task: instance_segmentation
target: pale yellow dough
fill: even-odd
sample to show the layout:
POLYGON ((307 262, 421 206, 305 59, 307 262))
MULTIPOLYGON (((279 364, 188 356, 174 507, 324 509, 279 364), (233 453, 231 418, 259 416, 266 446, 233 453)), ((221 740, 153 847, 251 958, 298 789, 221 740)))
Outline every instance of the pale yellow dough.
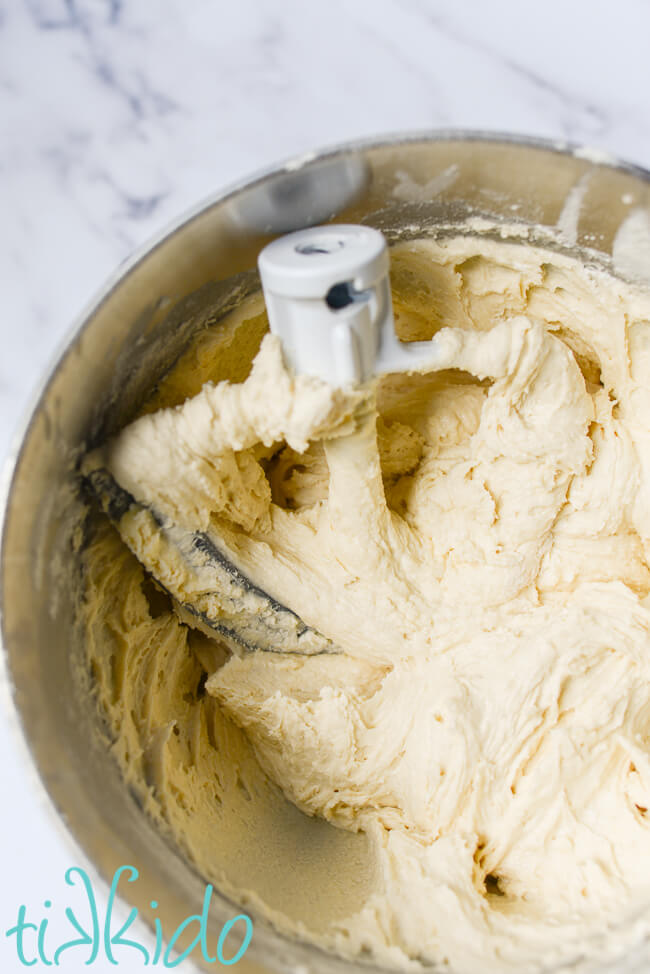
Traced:
POLYGON ((310 657, 261 652, 233 654, 181 625, 167 604, 152 610, 143 593, 143 571, 111 530, 101 527, 87 555, 89 652, 123 771, 203 872, 257 904, 279 926, 346 954, 370 953, 379 963, 405 968, 443 960, 456 972, 533 971, 584 955, 620 952, 650 924, 650 297, 568 257, 515 243, 458 237, 400 244, 391 252, 397 328, 403 339, 439 337, 446 369, 427 376, 392 376, 362 390, 337 393, 321 382, 289 376, 276 339, 265 337, 249 378, 240 385, 207 384, 181 407, 178 389, 198 387, 183 361, 171 381, 170 406, 139 418, 105 449, 104 460, 123 487, 184 528, 218 530, 236 566, 344 652, 310 657), (286 796, 300 811, 366 837, 313 863, 313 900, 303 909, 286 894, 234 875, 216 831, 237 838, 225 812, 235 774, 258 809, 257 829, 286 796), (338 887, 330 875, 319 901, 319 870, 345 877, 338 887))

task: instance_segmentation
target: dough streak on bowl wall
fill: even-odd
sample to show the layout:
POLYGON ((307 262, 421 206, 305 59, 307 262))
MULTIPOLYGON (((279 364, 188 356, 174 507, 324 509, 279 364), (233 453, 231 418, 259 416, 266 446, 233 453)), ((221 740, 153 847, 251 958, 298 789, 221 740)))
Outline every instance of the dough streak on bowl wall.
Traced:
MULTIPOLYGON (((396 329, 405 340, 429 338, 442 330, 452 352, 446 370, 424 376, 388 376, 361 394, 338 395, 317 380, 297 384, 286 371, 276 339, 265 336, 249 377, 235 386, 221 381, 220 358, 243 330, 265 331, 262 299, 251 297, 219 327, 203 333, 154 392, 144 414, 104 448, 103 461, 134 496, 193 531, 216 526, 239 569, 343 651, 310 657, 263 652, 234 653, 181 623, 113 528, 99 518, 86 556, 88 653, 116 756, 130 785, 205 876, 266 915, 280 928, 350 956, 362 955, 398 969, 442 961, 457 972, 537 970, 586 954, 620 953, 650 925, 650 375, 650 294, 557 252, 477 236, 398 243, 391 253, 396 329)), ((155 544, 145 522, 128 525, 129 542, 137 553, 155 544)), ((187 584, 177 565, 160 565, 177 588, 187 584)))

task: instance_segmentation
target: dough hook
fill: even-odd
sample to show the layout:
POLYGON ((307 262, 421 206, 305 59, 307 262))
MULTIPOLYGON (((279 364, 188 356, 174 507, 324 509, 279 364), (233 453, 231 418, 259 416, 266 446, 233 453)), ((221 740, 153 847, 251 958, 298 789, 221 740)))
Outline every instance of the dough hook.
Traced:
MULTIPOLYGON (((379 374, 400 371, 425 371, 438 365, 442 352, 435 340, 402 344, 395 334, 389 279, 389 257, 385 237, 373 228, 350 225, 329 225, 298 231, 276 239, 259 254, 259 267, 271 331, 280 337, 287 363, 296 373, 316 376, 336 386, 360 384, 379 374)), ((103 463, 89 462, 84 467, 85 480, 122 537, 152 576, 173 598, 179 617, 191 626, 218 634, 234 651, 245 649, 297 653, 303 655, 338 652, 339 648, 247 578, 231 560, 215 529, 194 533, 169 522, 153 508, 137 500, 118 483, 103 463), (208 589, 199 584, 200 606, 181 599, 181 594, 156 577, 156 566, 166 554, 181 561, 184 571, 197 580, 211 579, 208 589), (145 523, 156 538, 157 563, 136 545, 137 526, 145 523)))
POLYGON ((364 383, 376 375, 394 372, 425 371, 438 365, 440 354, 436 340, 402 343, 395 334, 389 278, 389 256, 385 237, 377 230, 366 226, 342 224, 316 227, 288 234, 267 245, 259 255, 258 263, 271 331, 281 339, 287 363, 295 373, 316 376, 335 386, 364 383))

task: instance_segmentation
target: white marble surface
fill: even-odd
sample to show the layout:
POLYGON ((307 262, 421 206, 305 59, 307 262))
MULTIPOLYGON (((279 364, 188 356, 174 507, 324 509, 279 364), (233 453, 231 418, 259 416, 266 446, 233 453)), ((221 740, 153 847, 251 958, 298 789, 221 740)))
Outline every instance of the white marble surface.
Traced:
MULTIPOLYGON (((454 0, 236 0, 0 0, 0 261, 3 301, 0 371, 0 456, 4 453, 31 392, 71 322, 107 276, 138 245, 188 206, 230 182, 293 153, 365 135, 417 128, 460 127, 509 131, 581 141, 650 168, 650 0, 454 0)), ((40 906, 45 896, 61 894, 63 869, 72 864, 71 854, 51 825, 7 733, 4 721, 0 729, 3 772, 13 787, 2 808, 2 851, 5 881, 0 891, 0 965, 3 971, 22 970, 4 936, 21 901, 40 906)), ((82 970, 78 959, 62 969, 82 970)), ((116 970, 97 961, 92 970, 116 970)))

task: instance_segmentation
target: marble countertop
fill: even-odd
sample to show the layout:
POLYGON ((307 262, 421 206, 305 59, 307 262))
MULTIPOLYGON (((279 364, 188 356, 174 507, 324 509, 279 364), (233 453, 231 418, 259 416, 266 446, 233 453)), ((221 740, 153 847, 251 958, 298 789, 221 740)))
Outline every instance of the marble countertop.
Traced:
MULTIPOLYGON (((71 323, 110 273, 130 252, 189 206, 232 181, 294 154, 358 137, 405 130, 457 127, 515 132, 581 142, 650 168, 650 0, 546 0, 543 5, 511 0, 329 0, 325 4, 299 0, 71 0, 0 0, 0 260, 4 310, 1 321, 3 352, 0 362, 0 457, 4 453, 35 386, 71 323)), ((13 749, 3 721, 0 732, 3 769, 12 789, 1 814, 6 882, 0 894, 1 933, 14 921, 19 903, 39 903, 60 886, 71 857, 13 749)), ((22 970, 3 935, 0 942, 2 970, 22 970)), ((92 970, 115 970, 97 961, 92 970)))

